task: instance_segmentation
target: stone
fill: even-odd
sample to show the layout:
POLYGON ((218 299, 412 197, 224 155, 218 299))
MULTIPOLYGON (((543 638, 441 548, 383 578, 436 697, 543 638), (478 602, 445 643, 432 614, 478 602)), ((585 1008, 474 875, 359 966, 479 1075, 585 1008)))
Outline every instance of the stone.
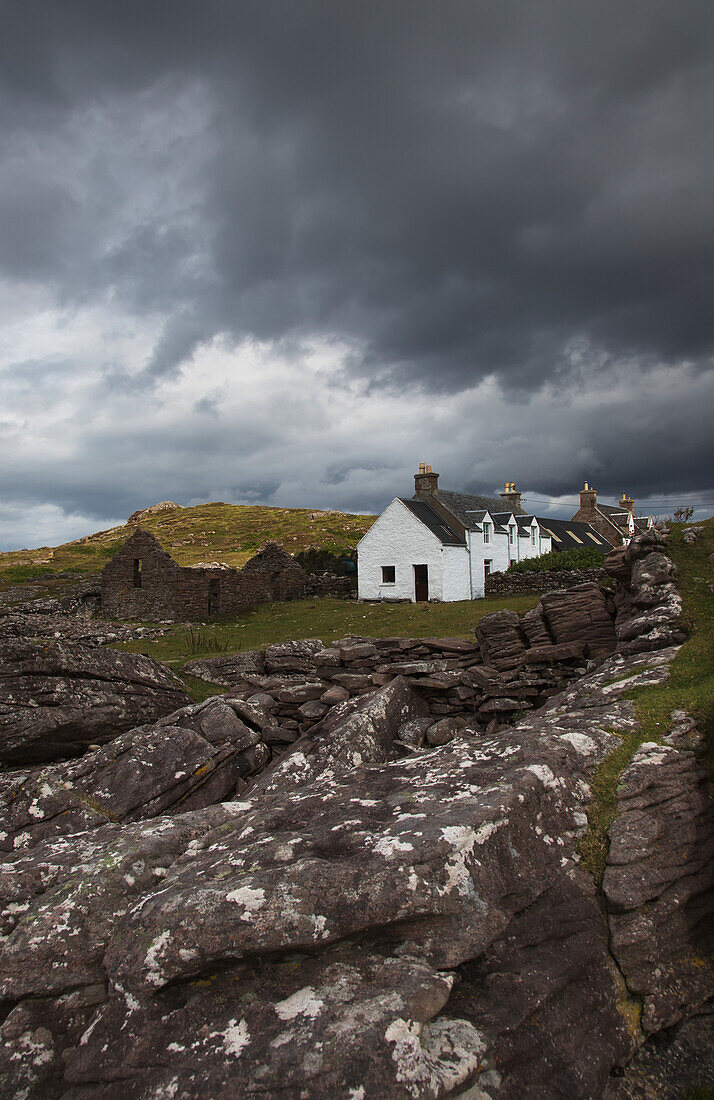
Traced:
POLYGON ((616 642, 614 622, 608 610, 605 596, 596 583, 586 583, 565 591, 546 593, 541 598, 544 617, 551 635, 557 644, 585 642, 589 656, 602 657, 614 652, 616 642))
POLYGON ((349 644, 343 644, 339 645, 337 650, 340 660, 347 663, 360 663, 364 661, 368 661, 377 656, 378 652, 377 647, 373 644, 369 642, 356 642, 349 644))
POLYGON ((347 689, 338 685, 334 685, 326 690, 320 697, 320 701, 327 706, 332 706, 348 700, 350 696, 347 689))
POLYGON ((311 700, 317 700, 324 692, 324 684, 316 682, 299 682, 293 685, 285 687, 278 691, 277 696, 279 702, 298 705, 311 700))
POLYGON ((428 728, 426 732, 426 740, 430 746, 438 746, 446 744, 458 736, 467 724, 466 718, 460 717, 447 717, 435 723, 428 728))
POLYGON ((182 672, 210 682, 230 687, 243 680, 245 674, 254 674, 261 675, 265 673, 265 667, 262 652, 255 650, 218 657, 189 661, 182 668, 182 672))
POLYGON ((494 666, 498 670, 507 670, 517 667, 526 651, 526 647, 517 614, 511 611, 499 611, 484 616, 477 625, 475 632, 480 645, 483 661, 494 666))
POLYGON ((602 885, 608 908, 612 950, 631 990, 643 999, 642 1026, 648 1033, 670 1027, 714 995, 714 809, 708 788, 708 779, 693 753, 649 742, 641 746, 622 775, 618 789, 618 813, 609 831, 610 846, 602 885))
POLYGON ((157 725, 128 731, 110 743, 74 761, 53 764, 19 777, 0 793, 0 817, 3 823, 0 838, 0 851, 12 852, 25 849, 56 836, 65 836, 113 822, 144 820, 164 814, 183 813, 233 796, 241 772, 248 774, 255 769, 239 764, 239 757, 257 743, 258 735, 249 730, 251 740, 244 737, 213 744, 198 732, 178 725, 157 725))
MULTIPOLYGON (((327 713, 328 707, 323 702, 316 699, 307 702, 298 707, 298 712, 302 719, 306 719, 317 720, 323 717, 327 713)), ((321 695, 320 700, 323 700, 321 695)))
MULTIPOLYGON (((707 875, 711 808, 694 755, 678 745, 643 745, 622 777, 604 884, 606 904, 577 862, 595 768, 637 724, 631 689, 665 682, 675 648, 639 655, 614 654, 593 662, 584 676, 573 663, 476 670, 447 690, 430 694, 401 676, 359 698, 335 704, 293 745, 299 702, 281 702, 272 712, 241 696, 298 689, 305 679, 275 674, 159 719, 72 763, 0 774, 2 828, 14 831, 0 868, 0 996, 5 1010, 0 1036, 0 1080, 7 1095, 69 1100, 240 1095, 327 1098, 561 1097, 592 1100, 628 1078, 628 1061, 643 1038, 639 1000, 645 1031, 711 1003, 707 965, 713 893, 707 875), (519 708, 554 689, 562 675, 571 678, 558 693, 508 727, 494 717, 485 732, 464 711, 460 687, 519 708), (426 748, 423 737, 447 707, 462 729, 449 743, 426 748), (181 769, 178 758, 196 759, 188 802, 176 798, 181 769), (224 766, 245 777, 228 796, 218 784, 224 766), (39 817, 54 796, 76 799, 53 819, 39 817), (121 818, 110 822, 97 811, 111 792, 121 818), (130 802, 143 790, 141 812, 160 815, 133 822, 130 802), (200 785, 202 752, 217 778, 200 785), (220 803, 195 809, 194 797, 220 803), (140 755, 148 740, 156 756, 140 755)), ((692 734, 689 715, 674 713, 672 733, 692 734)), ((657 546, 652 540, 634 550, 631 562, 643 561, 657 546)), ((417 643, 403 651, 418 659, 436 650, 417 643)), ((617 612, 625 622, 631 605, 621 600, 617 612)))
POLYGON ((401 725, 398 735, 398 740, 405 744, 414 748, 419 748, 424 745, 426 737, 426 731, 434 724, 430 715, 411 719, 401 725))
POLYGON ((527 639, 530 647, 540 647, 552 644, 552 639, 547 628, 541 604, 539 603, 536 607, 532 608, 525 612, 520 621, 521 628, 527 639))
POLYGON ((352 693, 373 687, 371 675, 367 673, 347 672, 333 673, 330 680, 352 693))
POLYGON ((280 790, 284 792, 304 786, 325 772, 334 775, 348 769, 371 763, 381 763, 393 758, 393 743, 405 723, 412 719, 425 716, 426 707, 403 678, 395 678, 389 685, 364 697, 333 707, 321 721, 295 743, 276 765, 259 778, 256 790, 263 795, 280 790))
POLYGON ((91 743, 104 743, 132 727, 170 713, 189 701, 182 685, 167 668, 151 658, 108 649, 100 649, 54 641, 37 644, 26 641, 6 641, 0 653, 0 762, 14 765, 33 764, 77 756, 91 743))

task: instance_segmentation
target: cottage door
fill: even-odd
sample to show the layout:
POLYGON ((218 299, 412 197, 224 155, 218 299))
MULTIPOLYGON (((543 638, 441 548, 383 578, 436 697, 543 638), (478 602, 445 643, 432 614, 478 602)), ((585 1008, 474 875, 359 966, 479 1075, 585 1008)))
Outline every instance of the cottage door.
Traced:
POLYGON ((429 597, 428 588, 428 566, 425 564, 413 565, 414 572, 415 590, 415 598, 417 602, 422 602, 427 601, 429 597))

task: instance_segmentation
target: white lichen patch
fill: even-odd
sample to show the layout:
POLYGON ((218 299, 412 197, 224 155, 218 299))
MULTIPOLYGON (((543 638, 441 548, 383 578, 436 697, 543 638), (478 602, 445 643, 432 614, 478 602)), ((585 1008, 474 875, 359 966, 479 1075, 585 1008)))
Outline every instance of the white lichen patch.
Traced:
POLYGON ((413 851, 414 847, 410 842, 404 841, 397 837, 391 837, 388 836, 380 838, 374 846, 374 851, 388 859, 398 856, 399 853, 413 851))
POLYGON ((250 1034, 245 1018, 239 1021, 232 1019, 225 1030, 222 1034, 223 1043, 223 1047, 226 1053, 234 1057, 239 1057, 244 1049, 250 1042, 250 1034))
POLYGON ((261 909, 265 904, 265 891, 261 888, 254 888, 246 885, 230 892, 226 894, 226 901, 244 906, 245 914, 239 919, 246 920, 250 920, 255 912, 261 909))
POLYGON ((299 1016, 304 1016, 313 1019, 319 1015, 324 1006, 324 1002, 317 997, 312 987, 306 986, 292 994, 287 998, 275 1004, 274 1009, 281 1020, 292 1020, 299 1016))
POLYGON ((543 764, 532 764, 527 766, 525 770, 530 772, 538 778, 546 789, 556 789, 561 785, 560 781, 556 778, 551 768, 543 764))
POLYGON ((587 735, 575 732, 563 734, 560 739, 569 743, 581 756, 589 756, 594 754, 597 750, 597 744, 587 735))
POLYGON ((159 986, 163 983, 162 971, 158 961, 158 956, 162 950, 171 939, 171 934, 167 929, 154 938, 144 960, 144 964, 147 969, 147 982, 152 985, 159 986))

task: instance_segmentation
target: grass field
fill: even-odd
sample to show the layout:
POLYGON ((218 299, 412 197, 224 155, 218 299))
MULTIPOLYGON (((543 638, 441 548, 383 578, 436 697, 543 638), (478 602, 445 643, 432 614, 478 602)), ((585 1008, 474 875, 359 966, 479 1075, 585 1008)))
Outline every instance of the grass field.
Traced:
POLYGON ((233 620, 194 627, 179 626, 168 628, 166 634, 152 642, 144 639, 123 643, 116 648, 149 654, 176 669, 191 659, 260 648, 270 643, 302 638, 319 638, 326 643, 352 633, 376 637, 468 637, 480 617, 495 610, 510 609, 521 613, 536 603, 539 596, 532 594, 504 600, 483 600, 452 603, 392 604, 369 604, 333 599, 315 599, 263 605, 233 620))
POLYGON ((697 719, 699 728, 705 739, 704 765, 714 780, 714 594, 711 587, 714 580, 714 519, 705 522, 699 540, 692 547, 685 544, 681 536, 685 525, 672 523, 667 551, 678 567, 677 585, 684 602, 683 616, 691 634, 673 661, 668 682, 658 686, 633 689, 632 694, 639 725, 636 730, 621 736, 622 743, 598 768, 593 778, 593 797, 589 812, 589 829, 580 846, 584 866, 600 881, 608 849, 607 831, 616 813, 616 791, 620 776, 632 759, 639 745, 647 741, 659 741, 672 727, 670 716, 673 710, 684 709, 697 719))
MULTIPOLYGON (((146 516, 139 524, 154 534, 163 546, 180 565, 191 565, 203 561, 218 561, 237 567, 244 565, 266 541, 277 540, 292 554, 314 547, 340 553, 352 550, 374 521, 374 516, 318 511, 307 509, 289 509, 209 503, 189 508, 179 508, 146 516)), ((99 571, 135 529, 135 525, 125 525, 90 535, 85 538, 53 548, 14 551, 0 554, 0 587, 21 583, 48 572, 72 571, 88 573, 99 571)))

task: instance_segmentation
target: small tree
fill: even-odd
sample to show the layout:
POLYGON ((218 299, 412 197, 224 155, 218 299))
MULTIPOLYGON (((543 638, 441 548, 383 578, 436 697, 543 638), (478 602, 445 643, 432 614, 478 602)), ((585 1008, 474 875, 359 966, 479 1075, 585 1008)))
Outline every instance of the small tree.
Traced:
POLYGON ((694 506, 679 506, 674 511, 671 517, 669 517, 671 522, 686 523, 691 519, 694 513, 694 506))

